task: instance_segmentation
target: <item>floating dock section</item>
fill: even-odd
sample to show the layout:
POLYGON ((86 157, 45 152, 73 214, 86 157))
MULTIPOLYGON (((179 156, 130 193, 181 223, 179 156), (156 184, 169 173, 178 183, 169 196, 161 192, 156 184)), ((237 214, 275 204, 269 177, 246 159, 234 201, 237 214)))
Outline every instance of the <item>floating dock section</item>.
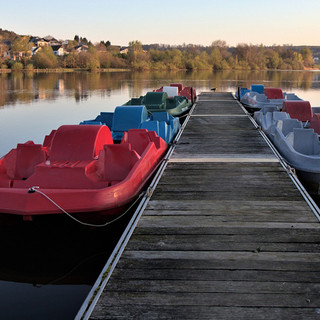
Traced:
POLYGON ((202 93, 160 180, 126 247, 90 316, 90 319, 248 319, 320 319, 320 224, 309 200, 304 198, 303 192, 283 166, 239 104, 230 93, 202 93))

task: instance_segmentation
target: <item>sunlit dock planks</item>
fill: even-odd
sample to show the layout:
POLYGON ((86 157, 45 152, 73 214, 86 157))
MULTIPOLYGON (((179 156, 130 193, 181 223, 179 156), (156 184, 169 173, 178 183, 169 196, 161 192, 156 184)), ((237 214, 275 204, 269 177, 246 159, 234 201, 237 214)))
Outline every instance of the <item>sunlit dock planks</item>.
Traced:
POLYGON ((319 252, 320 228, 318 221, 286 172, 275 157, 271 150, 240 107, 229 93, 202 93, 200 98, 159 183, 93 312, 89 319, 300 319, 320 319, 320 256, 319 252))

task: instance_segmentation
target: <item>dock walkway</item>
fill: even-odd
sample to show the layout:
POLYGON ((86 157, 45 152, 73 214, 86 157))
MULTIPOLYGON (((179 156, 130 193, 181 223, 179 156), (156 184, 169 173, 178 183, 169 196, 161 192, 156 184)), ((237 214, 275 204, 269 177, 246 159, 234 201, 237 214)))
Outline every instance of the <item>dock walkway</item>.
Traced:
POLYGON ((202 93, 160 181, 111 277, 91 315, 90 319, 259 319, 320 319, 320 224, 292 181, 262 137, 237 102, 230 93, 202 93))

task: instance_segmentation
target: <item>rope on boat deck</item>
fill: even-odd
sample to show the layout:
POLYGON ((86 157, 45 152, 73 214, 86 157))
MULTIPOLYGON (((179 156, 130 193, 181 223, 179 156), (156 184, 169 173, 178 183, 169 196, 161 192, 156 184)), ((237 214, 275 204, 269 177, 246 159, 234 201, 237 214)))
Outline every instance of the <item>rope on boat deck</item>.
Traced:
POLYGON ((138 201, 143 196, 152 194, 153 190, 148 190, 151 189, 150 187, 145 191, 139 194, 137 198, 124 213, 114 219, 103 224, 92 224, 81 221, 76 218, 66 211, 47 195, 43 192, 39 190, 40 186, 32 186, 28 191, 28 193, 33 193, 35 192, 40 194, 43 196, 53 204, 60 210, 70 218, 79 223, 85 226, 96 227, 104 227, 120 219, 127 214, 138 201))

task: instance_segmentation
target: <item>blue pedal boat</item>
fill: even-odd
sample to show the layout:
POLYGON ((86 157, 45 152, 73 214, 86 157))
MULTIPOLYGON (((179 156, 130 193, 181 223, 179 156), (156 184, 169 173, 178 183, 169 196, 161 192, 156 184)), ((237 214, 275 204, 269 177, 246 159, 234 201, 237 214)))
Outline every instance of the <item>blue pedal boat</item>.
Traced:
POLYGON ((113 113, 111 112, 101 112, 94 120, 85 120, 79 124, 94 124, 92 125, 103 124, 108 126, 111 131, 112 135, 114 141, 120 141, 124 133, 130 129, 146 129, 149 131, 155 131, 159 137, 168 143, 171 143, 181 126, 178 118, 174 117, 167 112, 154 112, 149 116, 146 106, 142 105, 134 105, 130 106, 118 106, 113 113))

